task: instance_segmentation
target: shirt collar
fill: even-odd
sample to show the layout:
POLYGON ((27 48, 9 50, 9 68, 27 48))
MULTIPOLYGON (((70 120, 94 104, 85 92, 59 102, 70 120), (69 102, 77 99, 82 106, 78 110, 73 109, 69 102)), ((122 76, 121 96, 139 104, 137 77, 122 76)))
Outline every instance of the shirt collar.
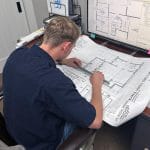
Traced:
POLYGON ((56 64, 53 58, 46 52, 38 46, 36 45, 34 45, 30 48, 33 49, 34 53, 48 61, 49 61, 50 64, 54 67, 56 67, 56 64))

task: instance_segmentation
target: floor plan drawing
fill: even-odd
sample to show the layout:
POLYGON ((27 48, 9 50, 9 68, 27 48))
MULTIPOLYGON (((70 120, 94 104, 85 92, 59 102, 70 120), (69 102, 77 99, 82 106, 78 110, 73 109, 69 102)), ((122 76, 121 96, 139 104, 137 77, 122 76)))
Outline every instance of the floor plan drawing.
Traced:
MULTIPOLYGON (((99 45, 95 43, 90 39, 86 36, 81 36, 78 40, 75 47, 69 56, 70 57, 75 57, 80 59, 82 63, 82 67, 91 72, 98 71, 103 72, 105 80, 106 80, 110 83, 108 84, 103 83, 102 94, 104 111, 104 115, 103 120, 113 126, 118 126, 142 112, 150 100, 150 70, 149 68, 150 64, 150 60, 145 58, 136 58, 132 56, 115 51, 103 46, 99 45), (137 110, 138 107, 138 112, 137 110)), ((57 67, 67 76, 72 80, 76 87, 79 93, 90 103, 92 93, 90 79, 89 81, 90 74, 88 74, 82 70, 61 65, 57 67)))
POLYGON ((108 87, 112 90, 114 94, 118 94, 116 93, 120 92, 119 89, 123 88, 127 83, 130 79, 131 80, 134 75, 142 65, 142 62, 141 64, 129 63, 126 61, 122 59, 117 56, 113 61, 112 59, 109 63, 109 60, 105 60, 99 57, 99 58, 97 57, 92 60, 86 65, 83 67, 85 68, 89 71, 92 72, 96 71, 100 71, 104 73, 105 77, 106 80, 110 82, 109 83, 108 87))
POLYGON ((93 33, 107 37, 113 39, 121 41, 132 45, 146 49, 150 49, 150 37, 147 36, 148 33, 150 33, 150 3, 149 1, 137 0, 104 0, 106 1, 100 0, 89 0, 88 12, 88 30, 93 33))
MULTIPOLYGON (((61 69, 59 70, 62 70, 63 73, 71 79, 76 86, 76 87, 80 94, 84 97, 90 102, 91 98, 91 85, 89 79, 89 75, 83 72, 82 73, 80 69, 80 72, 78 69, 74 69, 66 66, 61 67, 63 66, 56 66, 61 69)), ((103 91, 103 95, 104 105, 105 108, 108 106, 111 101, 109 93, 103 91)))

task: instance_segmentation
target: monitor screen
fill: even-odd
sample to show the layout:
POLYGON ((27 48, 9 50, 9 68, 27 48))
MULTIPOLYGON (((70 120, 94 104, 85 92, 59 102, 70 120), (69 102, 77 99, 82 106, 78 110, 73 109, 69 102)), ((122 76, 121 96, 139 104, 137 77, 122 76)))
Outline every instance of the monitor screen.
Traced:
POLYGON ((118 41, 129 44, 130 45, 138 47, 143 49, 150 50, 150 1, 148 0, 96 0, 88 0, 88 31, 104 37, 118 41))

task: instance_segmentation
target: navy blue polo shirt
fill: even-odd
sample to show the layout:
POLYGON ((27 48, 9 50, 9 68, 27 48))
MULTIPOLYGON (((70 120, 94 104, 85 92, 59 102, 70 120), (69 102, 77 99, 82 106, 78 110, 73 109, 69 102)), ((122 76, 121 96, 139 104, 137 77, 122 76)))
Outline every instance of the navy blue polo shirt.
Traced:
POLYGON ((4 101, 4 115, 6 122, 7 128, 12 137, 20 144, 24 145, 28 150, 54 150, 60 142, 63 134, 64 125, 66 121, 74 124, 81 127, 88 127, 92 123, 95 118, 95 111, 94 107, 83 98, 77 91, 75 86, 71 80, 67 77, 57 68, 53 59, 44 51, 36 45, 30 48, 23 47, 16 50, 12 53, 8 59, 4 68, 3 75, 4 101))

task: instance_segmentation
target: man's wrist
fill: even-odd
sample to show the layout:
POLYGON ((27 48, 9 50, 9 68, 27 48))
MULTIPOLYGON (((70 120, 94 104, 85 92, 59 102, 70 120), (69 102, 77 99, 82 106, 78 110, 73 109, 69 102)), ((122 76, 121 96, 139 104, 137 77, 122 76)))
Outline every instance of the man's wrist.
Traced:
POLYGON ((65 60, 64 58, 63 60, 59 60, 57 61, 59 65, 66 65, 65 60))
POLYGON ((60 65, 62 65, 62 60, 59 60, 56 62, 60 65))

